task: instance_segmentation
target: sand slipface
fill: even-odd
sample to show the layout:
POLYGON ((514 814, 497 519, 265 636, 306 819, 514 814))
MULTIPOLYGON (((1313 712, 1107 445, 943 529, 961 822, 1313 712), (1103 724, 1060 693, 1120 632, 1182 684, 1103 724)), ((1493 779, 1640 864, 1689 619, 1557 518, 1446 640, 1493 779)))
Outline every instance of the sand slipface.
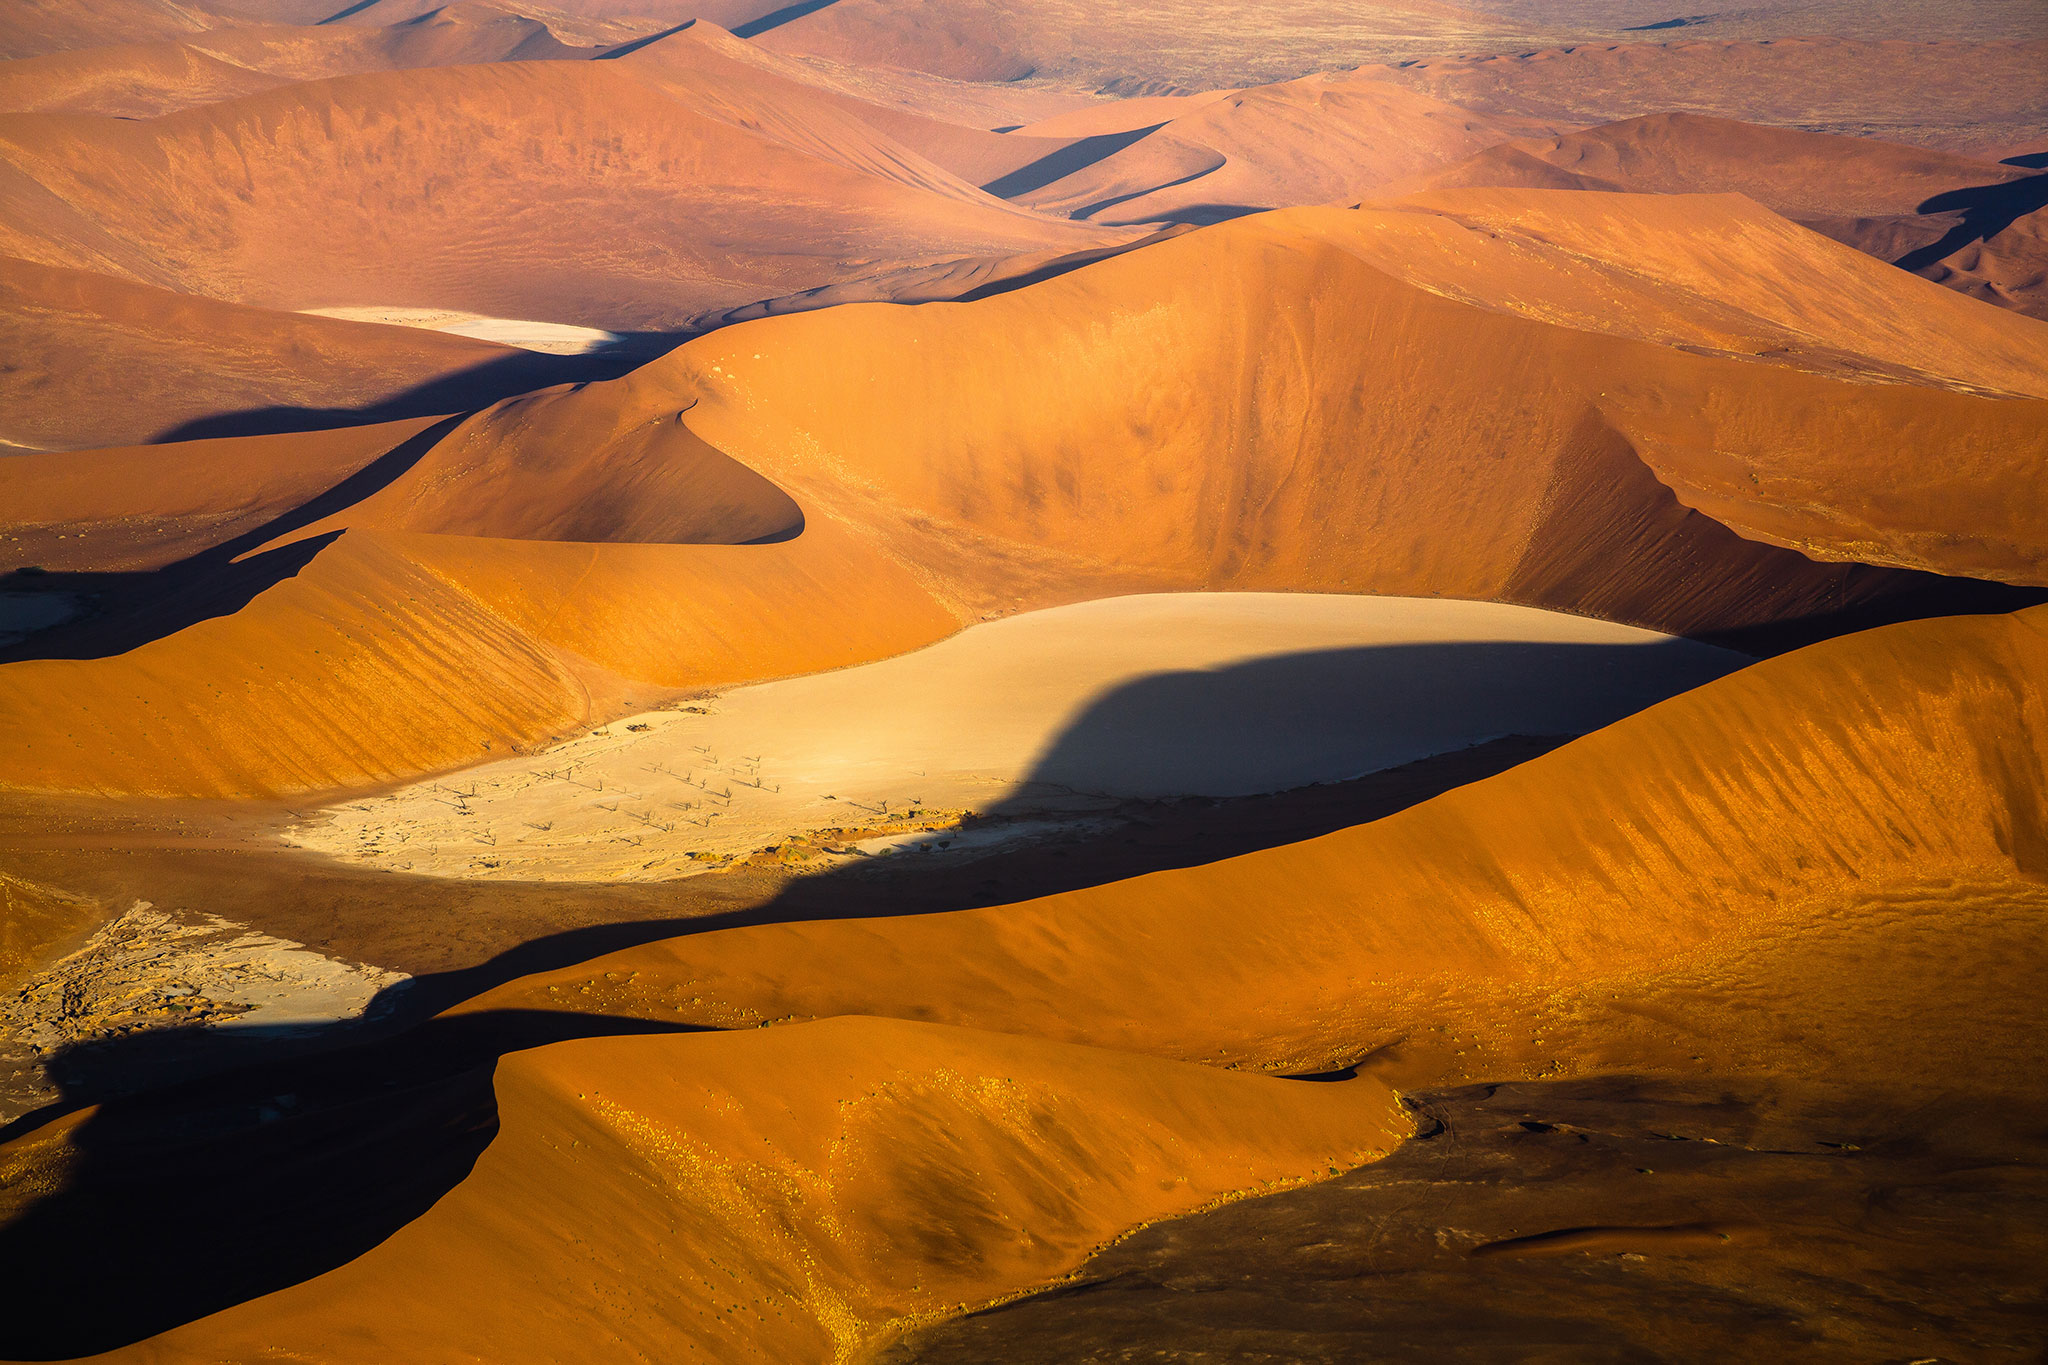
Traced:
POLYGON ((1130 800, 1246 796, 1350 778, 1510 735, 1578 734, 1748 662, 1729 651, 1584 618, 1487 603, 1288 594, 1164 594, 1113 599, 988 622, 920 652, 847 670, 730 691, 617 721, 567 745, 323 811, 289 836, 301 846, 360 864, 416 874, 546 880, 658 879, 711 869, 764 847, 824 867, 860 853, 865 836, 935 825, 917 848, 1049 835, 1067 822, 1130 800))

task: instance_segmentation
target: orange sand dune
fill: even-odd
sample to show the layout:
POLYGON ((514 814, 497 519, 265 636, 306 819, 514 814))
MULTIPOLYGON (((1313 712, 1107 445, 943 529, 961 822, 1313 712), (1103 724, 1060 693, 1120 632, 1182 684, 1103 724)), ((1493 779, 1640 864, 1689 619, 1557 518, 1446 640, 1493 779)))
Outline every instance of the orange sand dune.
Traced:
MULTIPOLYGON (((245 604, 106 658, 25 661, 0 668, 0 756, 21 787, 223 795, 354 786, 501 754, 655 689, 717 686, 837 666, 924 645, 972 619, 1121 592, 1210 588, 1442 595, 1561 608, 1685 634, 1763 625, 1877 603, 1923 582, 1868 563, 2037 584, 2048 581, 2048 533, 2039 516, 2045 408, 2039 393, 2048 328, 1953 295, 1777 219, 1741 199, 1519 192, 1447 194, 1406 209, 1285 211, 1195 232, 972 305, 846 307, 728 327, 614 382, 518 399, 470 418, 307 525, 302 517, 234 579, 241 593, 291 571, 245 604)), ((0 543, 8 563, 91 570, 96 562, 55 523, 0 543)), ((13 460, 0 475, 89 487, 94 456, 13 460)))
POLYGON ((561 1043, 505 1057, 494 1074, 501 1128, 468 1177, 427 1212, 348 1265, 101 1358, 194 1362, 285 1353, 305 1361, 614 1361, 623 1353, 661 1361, 851 1361, 914 1321, 1028 1288, 1072 1269, 1095 1247, 1133 1225, 1334 1172, 1381 1156, 1413 1127, 1389 1091, 1373 1081, 1313 1086, 1019 1038, 881 1020, 841 1019, 800 1028, 721 1036, 620 1037, 561 1043))
MULTIPOLYGON (((1668 701, 1512 770, 1380 821, 1295 845, 1016 905, 922 917, 745 928, 654 944, 504 987, 475 1006, 594 1009, 725 1025, 857 1012, 972 1025, 1183 1058, 1289 1070, 1344 1065, 1449 1018, 1514 1016, 1523 987, 1617 999, 1660 970, 1705 976, 1741 943, 1841 928, 1882 935, 1900 906, 1950 895, 1958 906, 2000 896, 2038 903, 2048 858, 2044 773, 2048 714, 2035 681, 2048 666, 2048 614, 2037 608, 2016 615, 1928 620, 1848 636, 1768 661, 1668 701)), ((2010 1080, 1994 1059, 1882 1046, 1874 1070, 1895 1082, 1993 1090, 2010 1080)), ((1712 985, 1678 1008, 1701 1022, 1680 1037, 1697 1054, 1732 1045, 1716 1038, 1712 985)))
POLYGON ((386 28, 253 26, 218 29, 185 39, 146 45, 100 46, 0 64, 0 109, 9 112, 63 112, 145 119, 194 105, 240 97, 294 82, 383 70, 493 62, 583 58, 599 49, 565 46, 542 22, 494 5, 465 0, 386 28))
MULTIPOLYGON (((304 425, 317 425, 320 414, 375 407, 427 386, 445 386, 450 409, 473 403, 479 371, 495 394, 569 377, 560 363, 490 342, 420 329, 380 326, 252 309, 73 270, 0 259, 0 345, 12 362, 0 376, 0 443, 53 451, 159 439, 193 422, 282 407, 308 410, 304 425)), ((16 503, 9 516, 25 516, 26 508, 16 503)))
POLYGON ((1488 114, 1532 117, 1562 125, 1603 123, 1673 111, 1903 142, 1975 155, 2048 135, 2048 41, 2035 33, 2024 39, 1979 42, 1865 41, 1818 37, 1782 37, 1772 41, 1698 41, 1588 44, 1476 58, 1432 58, 1377 70, 1378 76, 1488 114))
POLYGON ((1021 199, 1035 207, 1104 222, 1203 221, 1252 209, 1356 199, 1381 184, 1449 164, 1509 138, 1549 131, 1524 120, 1488 118, 1382 81, 1326 74, 1241 92, 1204 103, 1140 141, 1021 199))
POLYGON ((753 132, 669 92, 655 77, 610 63, 542 62, 371 74, 309 83, 140 122, 25 114, 0 118, 0 247, 34 262, 83 268, 233 301, 283 308, 401 303, 625 329, 676 325, 701 314, 895 263, 1092 245, 1111 239, 1097 229, 1054 222, 1002 205, 861 126, 753 132))
POLYGON ((1544 140, 1504 142, 1456 166, 1380 188, 1381 197, 1396 197, 1409 189, 1463 186, 1510 186, 1666 193, 1740 192, 1831 237, 1977 298, 2038 316, 2048 315, 2048 212, 2048 177, 2026 169, 1881 141, 1767 128, 1697 115, 1665 113, 1544 140))
POLYGON ((1925 200, 1961 189, 2010 183, 2028 177, 2027 171, 1973 158, 1865 138, 1850 138, 1768 127, 1694 114, 1656 114, 1541 140, 1522 140, 1491 148, 1468 161, 1424 177, 1413 187, 1526 186, 1537 188, 1583 188, 1644 193, 1741 193, 1782 215, 1796 219, 1914 213, 1925 200), (1559 172, 1577 184, 1554 181, 1559 172))

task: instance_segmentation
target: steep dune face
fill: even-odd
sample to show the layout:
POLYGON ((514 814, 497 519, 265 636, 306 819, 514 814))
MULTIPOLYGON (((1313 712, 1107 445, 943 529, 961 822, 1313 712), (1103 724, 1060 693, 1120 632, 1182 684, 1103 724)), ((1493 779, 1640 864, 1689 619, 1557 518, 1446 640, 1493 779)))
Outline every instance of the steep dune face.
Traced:
MULTIPOLYGON (((2037 392, 2044 335, 2031 324, 1957 300, 1735 202, 1634 199, 1601 204, 1614 217, 1578 233, 1664 253, 1615 267, 1546 245, 1536 229, 1513 237, 1439 213, 1287 211, 1180 238, 972 308, 842 309, 706 338, 663 364, 678 392, 702 394, 687 422, 716 445, 820 505, 857 497, 980 538, 1092 556, 1206 587, 1287 587, 1499 598, 1519 563, 1547 552, 1530 539, 1559 470, 1619 432, 1658 475, 1672 468, 1700 488, 1782 477, 1784 493, 1761 483, 1751 495, 1789 515, 1795 483, 1805 514, 1803 552, 1937 569, 1900 506, 1896 535, 1882 548, 1850 482, 1815 503, 1807 485, 1830 461, 1852 462, 1876 423, 1923 411, 1919 441, 1953 422, 1958 457, 2012 460, 2005 474, 2031 480, 2043 431, 2040 404, 1950 392, 1954 385, 2037 392), (1842 292, 1792 318, 1763 285, 1722 307, 1702 306, 1684 273, 1667 284, 1657 273, 1672 259, 1701 279, 1718 267, 1697 248, 1738 239, 1752 269, 1839 277, 1842 292), (1981 331, 1988 355, 1885 314, 1898 290, 1981 331), (852 354, 863 345, 906 361, 886 367, 792 363, 799 352, 852 354), (954 380, 963 354, 1001 382, 969 389, 954 380), (822 486, 811 450, 859 479, 822 486), (1868 327, 1861 356, 1843 344, 1868 327), (1470 534, 1443 537, 1446 516, 1470 534)), ((1838 572, 1786 559, 1767 598, 1681 614, 1664 595, 1697 587, 1696 565, 1631 563, 1637 602, 1621 618, 1686 632, 1814 608, 1838 593, 1838 572)), ((1999 529, 1970 551, 1970 569, 2035 582, 2039 550, 2020 549, 1999 529)), ((1961 475, 1914 461, 1886 460, 1879 487, 1963 496, 1961 475)), ((2032 513, 1984 505, 1969 512, 2020 537, 2032 513)), ((1567 219, 1582 209, 1580 196, 1530 197, 1567 219)), ((1595 524, 1607 514, 1597 503, 1576 509, 1595 524)))
POLYGON ((428 1212, 346 1267, 153 1338, 123 1357, 195 1361, 286 1350, 307 1360, 606 1361, 626 1351, 665 1361, 853 1361, 888 1337, 891 1323, 984 1301, 1058 1276, 1122 1229, 1236 1193, 1296 1182, 1383 1155, 1411 1126, 1390 1092, 1375 1082, 1312 1086, 1054 1044, 889 1021, 848 1019, 749 1035, 611 1038, 557 1044, 503 1059, 495 1074, 500 1130, 467 1179, 428 1212))
POLYGON ((781 137, 751 132, 672 96, 656 82, 605 63, 542 62, 376 74, 312 83, 141 122, 18 115, 0 121, 0 239, 15 255, 272 308, 405 303, 610 327, 673 326, 701 313, 823 282, 880 263, 1085 246, 1106 240, 1100 232, 1015 211, 939 173, 879 167, 878 134, 828 160, 781 137), (594 224, 603 225, 604 251, 583 250, 594 224))
MULTIPOLYGON (((1297 209, 1196 232, 973 305, 849 307, 740 325, 701 339, 621 380, 499 404, 273 534, 265 562, 295 573, 248 600, 251 569, 237 565, 245 605, 111 657, 25 662, 2 669, 10 780, 28 787, 221 795, 344 786, 447 766, 543 736, 650 688, 714 686, 836 666, 926 644, 971 619, 1125 592, 1166 589, 1310 590, 1521 601, 1682 633, 1729 631, 1878 604, 1925 583, 1904 568, 2042 584, 2048 551, 2037 512, 2048 427, 2037 391, 2048 330, 1906 276, 1733 200, 1522 193, 1366 212, 1297 209), (507 680, 447 695, 471 634, 507 680), (329 593, 406 605, 374 621, 332 616, 329 593), (226 689, 213 676, 224 657, 248 675, 226 689), (373 659, 337 669, 327 651, 373 659)), ((48 545, 9 545, 15 564, 48 545)))
POLYGON ((1604 123, 1673 111, 1910 143, 1977 156, 2046 135, 2042 101, 2044 63, 2048 63, 2048 41, 2034 35, 2022 40, 1972 42, 1870 41, 1790 36, 1769 41, 1684 41, 1668 43, 1595 43, 1477 58, 1434 58, 1378 69, 1378 76, 1488 114, 1529 116, 1563 125, 1604 123))
POLYGON ((0 441, 30 449, 59 450, 116 446, 162 438, 194 423, 277 409, 305 409, 309 426, 317 413, 343 414, 394 402, 427 387, 445 388, 451 409, 478 387, 499 394, 568 377, 563 363, 505 346, 450 334, 273 312, 200 298, 85 272, 0 259, 0 345, 12 362, 0 378, 0 441))
POLYGON ((487 1006, 594 1000, 579 987, 610 982, 605 1007, 711 1023, 862 1012, 971 1024, 1176 1056, 1304 1068, 1356 1059, 1428 1022, 1427 1000, 1447 994, 1508 1009, 1520 982, 1566 991, 1624 980, 1756 937, 1834 923, 1931 889, 2037 888, 2048 867, 2048 712, 2034 683, 2048 663, 2048 619, 2038 608, 2017 615, 1924 621, 1849 636, 1769 661, 1659 705, 1523 766, 1383 820, 1318 840, 1019 905, 920 918, 743 929, 651 946, 503 989, 487 1006))
POLYGON ((1504 140, 1538 131, 1526 121, 1490 119, 1384 82, 1341 75, 1321 75, 1228 95, 1174 119, 1141 141, 1021 198, 1036 207, 1105 222, 1200 221, 1253 209, 1357 199, 1378 185, 1456 161, 1504 140))

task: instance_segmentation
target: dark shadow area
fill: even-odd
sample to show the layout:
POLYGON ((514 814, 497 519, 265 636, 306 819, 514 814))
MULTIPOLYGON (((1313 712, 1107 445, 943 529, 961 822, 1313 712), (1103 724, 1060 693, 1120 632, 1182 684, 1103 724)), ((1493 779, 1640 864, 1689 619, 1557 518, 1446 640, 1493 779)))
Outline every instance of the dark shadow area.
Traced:
POLYGON ((506 398, 560 384, 593 382, 617 378, 696 337, 694 332, 634 334, 580 356, 521 351, 460 372, 427 381, 376 403, 342 408, 275 406, 192 419, 155 435, 147 445, 213 438, 294 433, 480 410, 506 398))
POLYGON ((2048 150, 2022 154, 2006 158, 2000 163, 2028 169, 2048 169, 2048 150))
POLYGON ((73 620, 38 631, 0 649, 0 665, 30 659, 88 659, 115 656, 204 620, 233 614, 264 590, 300 572, 339 532, 313 537, 259 554, 250 554, 264 544, 354 505, 405 473, 463 419, 454 416, 428 426, 307 503, 193 556, 150 572, 53 572, 19 570, 0 578, 0 592, 53 593, 86 601, 90 609, 73 620))
POLYGON ((1707 15, 1674 18, 1645 24, 1625 27, 1622 32, 1647 32, 1671 30, 1701 25, 1710 21, 1715 16, 1707 15))
POLYGON ((989 282, 952 297, 953 302, 971 302, 1007 293, 1052 279, 1088 265, 1162 242, 1190 231, 1191 227, 1177 224, 1132 242, 1075 253, 1060 257, 1022 274, 989 282))
POLYGON ((591 60, 608 60, 622 58, 689 29, 697 20, 691 19, 666 29, 606 49, 596 54, 591 60))
POLYGON ((750 39, 794 21, 829 7, 836 0, 797 0, 756 19, 735 26, 729 31, 739 38, 750 39))
POLYGON ((1166 125, 1162 123, 1123 132, 1102 134, 1081 138, 1060 149, 981 186, 984 192, 1006 200, 1040 189, 1090 166, 1142 140, 1166 125))
POLYGON ((1770 657, 1844 635, 1910 621, 1942 616, 2005 614, 2048 602, 2048 589, 1906 571, 1894 571, 1899 589, 1878 598, 1811 615, 1725 630, 1700 632, 1692 638, 1758 657, 1770 657))
POLYGON ((1897 258, 1894 264, 1907 271, 1917 271, 1930 266, 1976 242, 1988 240, 2012 225, 2018 219, 2048 206, 2048 174, 1997 185, 1967 188, 1938 195, 1917 206, 1920 214, 1959 214, 1957 224, 1935 241, 1897 258))
POLYGON ((1208 167, 1173 180, 1097 201, 1072 211, 1068 217, 1078 220, 1091 220, 1098 214, 1157 191, 1187 184, 1213 173, 1219 167, 1208 167))

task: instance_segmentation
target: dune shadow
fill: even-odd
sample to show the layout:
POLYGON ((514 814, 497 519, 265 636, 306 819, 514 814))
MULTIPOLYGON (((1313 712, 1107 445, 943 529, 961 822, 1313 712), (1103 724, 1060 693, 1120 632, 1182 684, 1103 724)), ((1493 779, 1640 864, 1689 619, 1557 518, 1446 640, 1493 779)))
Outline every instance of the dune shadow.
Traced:
POLYGON ((797 2, 783 6, 753 20, 735 25, 729 30, 736 37, 750 39, 829 7, 837 0, 797 0, 797 2))
POLYGON ((2018 219, 2048 207, 2048 175, 2040 175, 1996 185, 1972 187, 1943 193, 1925 201, 1915 210, 1919 215, 1958 214, 1958 222, 1939 238, 1898 258, 1893 264, 1910 272, 1922 270, 1973 244, 1989 240, 2013 225, 2018 219))
POLYGON ((1142 140, 1165 126, 1164 122, 1137 129, 1084 137, 981 186, 985 193, 1007 200, 1041 189, 1090 166, 1142 140))
POLYGON ((210 415, 183 421, 156 434, 143 444, 160 444, 213 438, 297 433, 475 411, 510 397, 555 385, 594 382, 618 378, 696 337, 695 331, 626 334, 582 354, 566 355, 521 350, 460 371, 431 379, 373 403, 341 407, 278 405, 210 415))

